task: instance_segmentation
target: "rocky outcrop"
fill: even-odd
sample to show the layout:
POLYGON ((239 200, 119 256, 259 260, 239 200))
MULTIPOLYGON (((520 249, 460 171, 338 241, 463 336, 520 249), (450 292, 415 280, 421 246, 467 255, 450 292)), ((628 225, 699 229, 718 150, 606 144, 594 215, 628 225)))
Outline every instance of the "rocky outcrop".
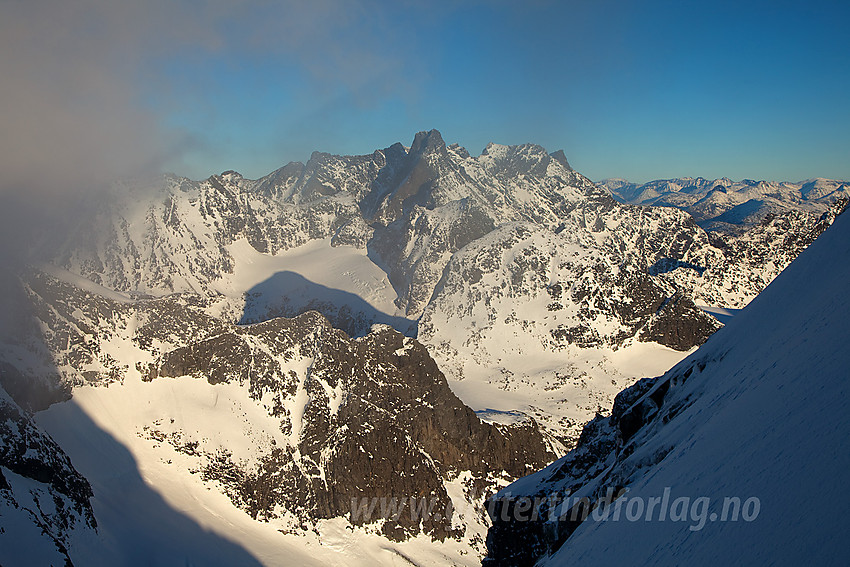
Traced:
POLYGON ((698 310, 691 299, 678 293, 670 297, 665 297, 659 306, 654 315, 641 330, 639 336, 643 342, 655 342, 677 350, 684 351, 701 344, 713 333, 719 328, 718 321, 698 310))
POLYGON ((160 355, 146 370, 146 378, 192 376, 215 384, 223 382, 245 383, 253 399, 268 402, 271 413, 281 418, 281 429, 289 435, 290 443, 263 455, 254 468, 237 472, 220 461, 211 463, 206 475, 225 484, 235 502, 256 517, 269 518, 280 505, 305 521, 351 515, 353 503, 372 498, 426 499, 441 512, 420 519, 404 514, 383 524, 383 534, 398 539, 423 531, 439 539, 460 534, 445 511, 452 505, 443 482, 468 470, 480 491, 490 485, 494 474, 515 478, 527 472, 532 463, 545 463, 550 457, 540 433, 533 422, 512 426, 485 424, 451 392, 443 376, 423 346, 388 327, 380 327, 361 339, 351 339, 314 312, 291 319, 277 319, 230 331, 160 355), (303 371, 287 369, 287 362, 297 367, 302 362, 303 371), (290 399, 298 397, 303 405, 291 406, 290 399))
MULTIPOLYGON (((532 567, 542 557, 551 553, 562 545, 580 522, 581 513, 573 519, 573 505, 564 507, 562 499, 552 498, 553 493, 566 497, 579 490, 585 481, 603 473, 612 465, 623 446, 644 424, 656 416, 670 382, 661 378, 641 380, 617 395, 609 415, 598 415, 584 426, 576 447, 560 460, 538 473, 542 480, 533 484, 531 490, 518 493, 508 490, 493 497, 486 505, 492 522, 487 537, 487 554, 483 562, 484 567, 532 567), (517 510, 528 501, 535 502, 536 497, 536 515, 517 510), (652 390, 654 395, 646 396, 652 390)), ((599 495, 588 501, 590 507, 603 495, 599 495)))

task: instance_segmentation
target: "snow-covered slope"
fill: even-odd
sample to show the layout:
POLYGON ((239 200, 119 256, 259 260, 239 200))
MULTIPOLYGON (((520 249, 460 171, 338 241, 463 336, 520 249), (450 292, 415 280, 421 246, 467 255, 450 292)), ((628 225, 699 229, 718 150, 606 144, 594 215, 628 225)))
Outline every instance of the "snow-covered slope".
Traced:
POLYGON ((95 540, 96 522, 91 503, 92 489, 88 481, 75 469, 67 455, 54 440, 35 424, 0 386, 0 563, 7 566, 24 565, 67 565, 71 560, 69 550, 76 540, 95 540))
POLYGON ((598 417, 585 428, 578 448, 553 465, 506 488, 493 509, 497 523, 488 536, 488 565, 530 565, 543 556, 542 565, 606 564, 675 565, 797 565, 803 563, 843 565, 850 559, 844 539, 844 515, 849 501, 844 492, 832 490, 846 475, 850 462, 847 441, 850 430, 850 358, 846 343, 850 332, 850 216, 843 215, 757 298, 693 354, 659 378, 642 381, 619 395, 610 417, 598 417), (585 495, 597 510, 583 521, 570 521, 572 505, 585 495), (532 522, 528 510, 516 511, 524 496, 541 497, 540 517, 532 522), (602 520, 607 489, 623 495, 608 507, 607 520, 602 520), (573 498, 567 506, 548 507, 554 493, 573 498))
POLYGON ((319 311, 329 319, 334 326, 357 336, 366 334, 373 324, 387 324, 409 335, 416 336, 416 321, 406 317, 395 305, 396 294, 384 271, 369 259, 365 249, 345 244, 334 245, 331 239, 317 239, 274 255, 264 254, 255 250, 245 239, 239 239, 227 248, 235 260, 233 275, 216 283, 217 290, 227 297, 243 297, 239 322, 243 324, 261 322, 275 316, 292 317, 309 310, 319 311))

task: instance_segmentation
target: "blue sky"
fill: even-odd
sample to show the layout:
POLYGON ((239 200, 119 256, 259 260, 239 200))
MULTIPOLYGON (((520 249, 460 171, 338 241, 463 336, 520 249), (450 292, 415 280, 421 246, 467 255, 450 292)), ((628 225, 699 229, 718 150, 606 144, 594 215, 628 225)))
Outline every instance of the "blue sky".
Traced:
POLYGON ((63 104, 62 115, 81 116, 96 134, 87 155, 93 162, 108 149, 116 154, 115 163, 134 160, 147 148, 146 161, 198 179, 229 168, 257 178, 290 161, 305 161, 313 150, 344 154, 368 153, 398 141, 409 145, 416 131, 435 128, 476 155, 491 141, 507 144, 535 142, 551 151, 563 149, 574 168, 592 178, 623 177, 638 181, 685 175, 715 177, 797 180, 818 176, 850 179, 850 33, 850 2, 708 2, 616 1, 444 2, 316 0, 312 2, 161 0, 140 3, 81 0, 78 8, 52 18, 21 1, 21 22, 7 17, 8 26, 32 30, 32 39, 3 49, 35 54, 19 74, 36 84, 69 94, 48 108, 63 104), (43 81, 32 70, 63 69, 43 81), (50 50, 42 45, 44 37, 59 37, 50 50))

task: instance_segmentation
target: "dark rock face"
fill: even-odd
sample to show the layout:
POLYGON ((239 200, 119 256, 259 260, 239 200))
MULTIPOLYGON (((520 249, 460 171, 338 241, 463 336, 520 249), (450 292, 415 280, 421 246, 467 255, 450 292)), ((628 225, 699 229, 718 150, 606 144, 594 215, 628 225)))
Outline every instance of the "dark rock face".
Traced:
MULTIPOLYGON (((572 300, 579 304, 579 317, 575 324, 568 326, 564 325, 552 330, 553 340, 588 347, 615 345, 634 335, 644 342, 655 342, 677 350, 687 350, 702 343, 720 326, 715 319, 707 315, 694 305, 690 299, 674 292, 672 296, 667 295, 668 291, 645 273, 641 271, 629 271, 609 280, 609 284, 624 293, 618 297, 613 293, 607 294, 573 285, 572 300), (600 311, 614 315, 622 326, 618 333, 608 336, 601 335, 592 325, 593 316, 600 311)), ((549 305, 549 310, 555 312, 563 309, 563 305, 556 301, 549 305)), ((554 283, 555 290, 562 288, 564 284, 554 283)))
MULTIPOLYGON (((31 412, 43 409, 56 402, 66 400, 70 397, 70 386, 56 370, 50 346, 45 344, 43 328, 54 321, 51 312, 42 308, 33 302, 34 296, 11 268, 7 267, 0 276, 0 292, 4 299, 2 312, 0 312, 0 386, 23 410, 31 412)), ((81 347, 75 341, 73 345, 74 350, 81 347)), ((70 341, 66 341, 68 351, 72 345, 70 341)))
POLYGON ((580 513, 573 518, 573 508, 551 512, 550 505, 558 505, 557 501, 545 500, 559 489, 562 494, 576 492, 582 487, 583 481, 604 472, 611 464, 623 447, 637 431, 658 414, 658 408, 663 402, 663 394, 652 396, 649 392, 667 391, 657 378, 641 380, 617 395, 609 417, 598 415, 585 426, 576 447, 564 457, 539 473, 544 476, 537 493, 497 496, 487 504, 492 522, 487 538, 487 554, 482 565, 489 567, 532 567, 542 557, 558 549, 580 523, 580 513), (528 519, 517 512, 518 503, 535 496, 541 500, 537 517, 528 519), (564 514, 556 522, 546 522, 550 514, 564 514), (517 521, 518 516, 524 521, 517 521))
POLYGON ((486 235, 494 229, 494 222, 481 208, 465 200, 445 206, 453 211, 452 217, 430 214, 427 209, 415 207, 407 211, 403 217, 384 228, 376 231, 368 246, 370 252, 392 267, 388 274, 390 281, 399 294, 396 303, 410 314, 415 314, 424 309, 434 293, 436 283, 445 266, 445 256, 486 235))
POLYGON ((630 329, 625 336, 637 336, 642 342, 655 342, 674 349, 684 351, 701 344, 721 326, 716 320, 703 312, 687 297, 678 292, 671 293, 643 271, 626 273, 621 280, 621 286, 626 292, 627 301, 614 303, 613 310, 630 329))
POLYGON ((0 362, 0 387, 4 388, 12 398, 28 411, 35 411, 44 409, 53 403, 64 401, 71 398, 70 386, 62 381, 61 377, 57 374, 45 377, 26 374, 19 369, 6 362, 0 362))
MULTIPOLYGON (((314 312, 292 319, 277 319, 231 331, 166 353, 145 371, 149 380, 162 376, 193 376, 217 383, 224 381, 248 382, 251 395, 257 399, 273 394, 284 400, 303 388, 309 400, 302 416, 288 416, 283 403, 277 406, 286 432, 298 431, 294 446, 280 447, 264 457, 258 469, 234 474, 226 465, 207 474, 230 485, 231 497, 255 517, 265 517, 280 503, 306 520, 350 515, 353 502, 372 497, 429 498, 440 511, 451 507, 443 482, 452 475, 469 470, 482 484, 494 470, 516 478, 551 458, 534 423, 510 427, 485 424, 451 392, 443 376, 423 346, 386 326, 354 341, 314 312), (309 356, 310 364, 306 377, 284 372, 277 361, 281 357, 309 356), (336 400, 329 397, 328 391, 338 392, 336 400)), ((436 514, 420 520, 405 515, 383 526, 384 534, 399 539, 423 531, 441 539, 453 535, 451 518, 436 514)))
POLYGON ((720 327, 719 323, 713 318, 699 310, 690 299, 680 294, 665 299, 659 307, 655 315, 641 331, 639 337, 643 342, 655 342, 677 350, 684 351, 703 343, 720 327))

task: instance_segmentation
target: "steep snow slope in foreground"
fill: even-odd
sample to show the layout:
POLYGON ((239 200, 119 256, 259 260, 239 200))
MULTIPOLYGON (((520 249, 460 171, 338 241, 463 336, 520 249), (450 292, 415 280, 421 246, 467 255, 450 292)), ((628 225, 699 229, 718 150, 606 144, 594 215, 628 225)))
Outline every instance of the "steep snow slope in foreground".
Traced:
POLYGON ((501 496, 546 495, 571 489, 573 496, 587 496, 597 504, 609 488, 626 487, 625 500, 616 500, 607 522, 590 517, 576 526, 564 521, 550 524, 508 521, 491 530, 488 540, 489 564, 531 564, 532 557, 516 560, 526 550, 536 549, 533 555, 551 553, 543 565, 802 565, 847 565, 850 561, 846 538, 846 513, 850 500, 843 488, 850 465, 850 391, 850 350, 846 349, 850 328, 850 215, 843 215, 754 301, 701 348, 657 380, 644 382, 621 394, 610 418, 598 418, 586 428, 578 448, 551 466, 504 489, 501 496), (690 498, 685 518, 674 522, 672 504, 662 522, 658 505, 647 522, 650 498, 662 497, 669 487, 669 503, 682 496, 690 498), (748 521, 719 521, 725 497, 752 500, 748 521), (711 498, 707 509, 695 503, 699 497, 711 498), (619 504, 620 519, 612 519, 619 504))

